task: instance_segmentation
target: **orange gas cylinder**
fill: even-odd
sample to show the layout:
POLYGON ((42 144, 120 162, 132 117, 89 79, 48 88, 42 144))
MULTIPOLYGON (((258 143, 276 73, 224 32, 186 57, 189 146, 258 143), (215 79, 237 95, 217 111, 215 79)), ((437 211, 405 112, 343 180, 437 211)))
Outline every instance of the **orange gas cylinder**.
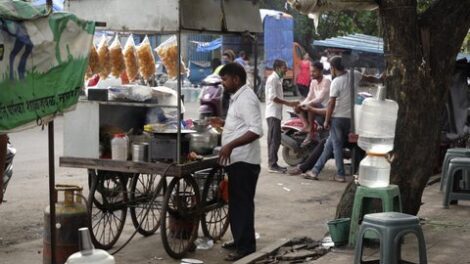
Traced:
MULTIPOLYGON (((78 229, 87 226, 87 209, 81 195, 82 189, 81 187, 72 185, 56 185, 55 191, 56 203, 56 236, 56 263, 61 264, 65 263, 68 257, 79 250, 79 240, 78 229), (63 193, 63 201, 58 201, 58 193, 63 193)), ((45 225, 43 237, 43 263, 47 264, 51 263, 50 211, 49 205, 44 212, 44 225, 45 225)))

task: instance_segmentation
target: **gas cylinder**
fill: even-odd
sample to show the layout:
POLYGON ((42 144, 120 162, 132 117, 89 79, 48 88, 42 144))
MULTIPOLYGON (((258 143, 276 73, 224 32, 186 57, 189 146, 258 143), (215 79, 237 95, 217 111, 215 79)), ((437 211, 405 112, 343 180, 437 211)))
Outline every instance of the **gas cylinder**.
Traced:
MULTIPOLYGON (((79 236, 77 231, 79 228, 87 226, 87 211, 86 206, 81 197, 82 188, 74 185, 56 185, 54 192, 56 213, 56 241, 55 259, 57 264, 63 264, 71 254, 79 250, 79 236), (60 195, 63 200, 58 201, 59 193, 64 195, 60 195)), ((51 252, 50 221, 50 210, 49 206, 45 208, 44 215, 44 223, 45 225, 43 237, 43 263, 47 264, 51 263, 51 252)))

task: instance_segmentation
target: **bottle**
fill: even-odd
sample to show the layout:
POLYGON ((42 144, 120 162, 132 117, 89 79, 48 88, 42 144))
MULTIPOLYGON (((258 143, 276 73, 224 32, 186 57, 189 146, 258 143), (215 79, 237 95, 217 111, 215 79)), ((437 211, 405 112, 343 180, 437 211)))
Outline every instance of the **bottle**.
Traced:
POLYGON ((65 264, 115 264, 114 257, 107 252, 103 250, 99 249, 95 249, 91 241, 90 234, 88 228, 80 228, 79 231, 80 251, 73 254, 68 258, 65 264))
POLYGON ((380 153, 386 154, 392 150, 394 142, 395 132, 398 110, 398 105, 394 100, 385 100, 385 87, 379 85, 377 94, 377 98, 367 98, 363 101, 360 113, 359 123, 357 132, 359 133, 358 145, 367 152, 380 153))
POLYGON ((360 185, 365 187, 376 188, 387 187, 390 183, 390 169, 391 167, 389 161, 386 159, 384 154, 369 153, 360 163, 359 170, 359 175, 358 180, 360 185))
POLYGON ((111 156, 113 160, 127 160, 128 156, 128 150, 129 140, 126 134, 122 133, 118 133, 120 134, 115 134, 112 140, 111 141, 111 156))

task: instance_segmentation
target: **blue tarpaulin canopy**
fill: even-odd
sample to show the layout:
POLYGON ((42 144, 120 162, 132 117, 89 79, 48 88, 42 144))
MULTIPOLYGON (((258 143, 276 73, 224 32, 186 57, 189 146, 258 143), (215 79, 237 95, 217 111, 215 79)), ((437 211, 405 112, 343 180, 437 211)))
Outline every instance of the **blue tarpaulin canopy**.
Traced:
POLYGON ((352 35, 330 38, 323 40, 318 40, 314 41, 313 46, 319 46, 332 48, 347 49, 356 51, 361 52, 373 53, 378 54, 383 54, 383 42, 382 38, 379 38, 374 36, 370 36, 362 34, 352 34, 352 35))
MULTIPOLYGON (((330 38, 323 40, 317 40, 313 42, 314 46, 330 48, 342 49, 351 51, 352 54, 363 54, 378 55, 382 56, 384 52, 383 49, 383 39, 378 37, 361 34, 353 34, 345 36, 330 38)), ((470 55, 468 54, 458 53, 457 60, 465 58, 470 62, 470 55)))
POLYGON ((201 42, 193 41, 191 42, 197 44, 197 48, 196 51, 199 52, 210 52, 219 48, 222 46, 222 38, 218 38, 210 42, 201 42))

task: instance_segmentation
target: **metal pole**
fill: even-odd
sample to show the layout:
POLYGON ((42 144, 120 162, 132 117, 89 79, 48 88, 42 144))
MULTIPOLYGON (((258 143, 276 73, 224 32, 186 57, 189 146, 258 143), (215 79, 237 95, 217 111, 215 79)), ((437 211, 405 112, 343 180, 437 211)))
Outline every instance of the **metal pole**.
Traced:
POLYGON ((354 109, 355 105, 355 96, 356 98, 355 89, 355 67, 352 67, 349 74, 350 74, 350 89, 351 99, 350 97, 351 105, 351 132, 353 133, 357 132, 355 130, 355 113, 354 109))
POLYGON ((51 246, 51 263, 54 264, 56 263, 56 229, 55 231, 56 226, 55 195, 55 175, 54 152, 54 121, 50 121, 48 125, 48 135, 49 169, 49 193, 50 215, 50 228, 51 246))
POLYGON ((254 40, 253 38, 254 44, 254 52, 253 50, 254 58, 254 70, 253 75, 254 73, 254 87, 253 87, 256 94, 258 95, 259 93, 258 89, 260 89, 260 87, 257 87, 257 82, 258 62, 258 57, 257 59, 258 53, 258 47, 257 36, 255 32, 254 36, 254 40))
MULTIPOLYGON (((181 79, 181 30, 178 26, 177 41, 178 58, 177 67, 177 118, 178 122, 177 127, 177 164, 181 164, 181 84, 182 86, 181 79)), ((181 23, 181 13, 179 10, 179 23, 181 23)))
MULTIPOLYGON (((350 71, 349 76, 350 74, 350 92, 351 96, 350 100, 351 104, 351 131, 354 135, 356 133, 355 122, 355 99, 356 95, 355 90, 355 67, 353 66, 350 71)), ((356 161, 358 157, 358 149, 357 142, 353 142, 356 143, 352 148, 351 153, 352 154, 351 159, 351 175, 355 175, 354 174, 356 170, 356 161)))

